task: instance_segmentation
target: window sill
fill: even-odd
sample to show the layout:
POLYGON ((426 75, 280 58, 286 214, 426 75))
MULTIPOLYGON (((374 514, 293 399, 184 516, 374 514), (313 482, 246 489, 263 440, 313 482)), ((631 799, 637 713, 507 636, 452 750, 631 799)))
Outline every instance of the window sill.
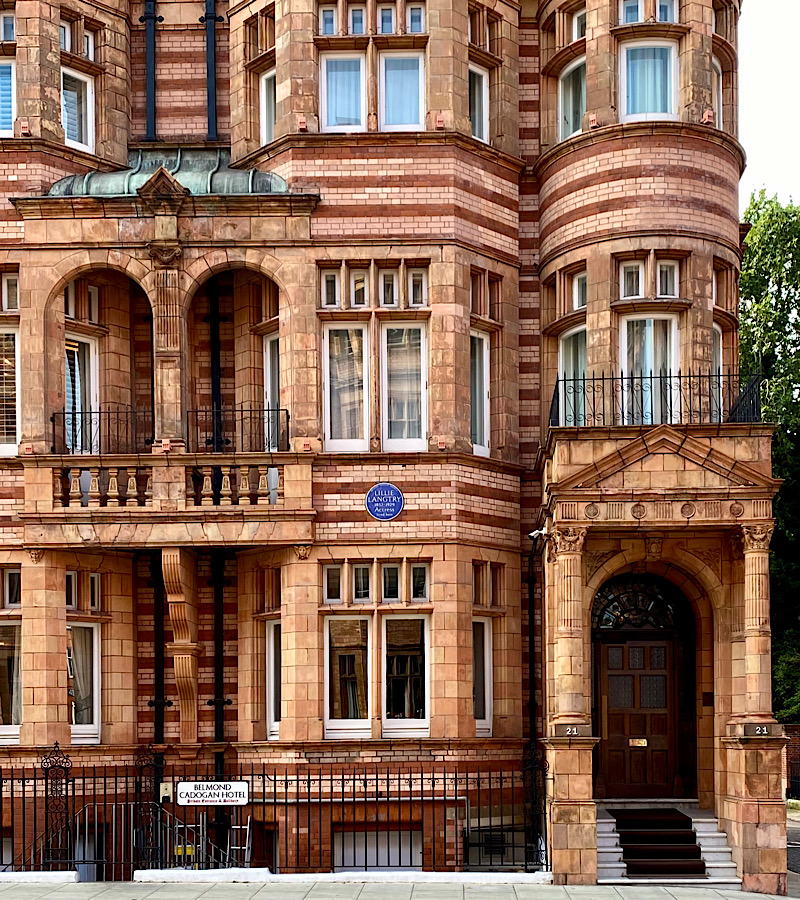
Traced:
POLYGON ((693 304, 692 300, 684 299, 631 298, 612 301, 611 309, 619 313, 660 312, 677 312, 686 310, 691 308, 693 304))
POLYGON ((275 49, 274 47, 262 52, 246 63, 245 64, 245 69, 256 74, 261 74, 275 67, 275 49))
POLYGON ((20 741, 20 726, 15 726, 3 726, 0 735, 0 746, 19 745, 20 741))
POLYGON ((579 40, 567 45, 551 56, 542 69, 542 77, 556 76, 568 65, 586 54, 586 41, 584 37, 579 40))
POLYGON ((71 149, 79 151, 94 156, 95 152, 93 145, 83 144, 65 138, 65 146, 71 149))
POLYGON ((611 28, 611 34, 619 41, 625 40, 656 39, 670 39, 677 40, 690 33, 691 29, 689 26, 677 23, 664 23, 647 21, 638 23, 619 25, 611 28))
POLYGON ((469 62, 475 63, 487 69, 498 68, 503 64, 502 58, 496 56, 492 53, 488 51, 478 47, 470 45, 468 53, 469 62))
POLYGON ((478 315, 474 313, 470 315, 470 326, 483 331, 492 332, 499 332, 503 330, 503 324, 493 319, 483 316, 478 315))
POLYGON ((365 51, 369 43, 370 39, 368 35, 340 35, 324 36, 318 35, 314 37, 314 43, 318 50, 325 51, 344 51, 348 50, 365 51))
POLYGON ((420 34, 391 34, 393 35, 383 34, 372 36, 372 41, 378 50, 406 50, 411 49, 424 50, 428 43, 428 35, 424 33, 420 34))
POLYGON ((0 57, 15 57, 17 45, 15 41, 2 41, 0 44, 0 57))
POLYGON ((429 723, 422 720, 412 721, 382 720, 382 728, 381 739, 416 738, 430 738, 430 727, 429 723))
POLYGON ((371 738, 371 726, 369 720, 364 720, 366 725, 362 724, 342 727, 332 727, 330 723, 325 723, 324 734, 324 740, 367 740, 371 738))
POLYGON ((104 72, 104 67, 98 63, 83 56, 61 50, 61 65, 66 66, 84 74, 91 76, 101 76, 104 72))

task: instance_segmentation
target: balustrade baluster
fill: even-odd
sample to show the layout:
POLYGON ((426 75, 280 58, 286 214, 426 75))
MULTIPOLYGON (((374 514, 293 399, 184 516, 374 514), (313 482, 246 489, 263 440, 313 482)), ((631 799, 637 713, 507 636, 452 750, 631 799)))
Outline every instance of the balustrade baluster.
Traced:
POLYGON ((249 473, 250 469, 250 465, 244 465, 239 467, 238 494, 238 505, 242 506, 251 505, 249 473))
POLYGON ((81 507, 82 491, 80 481, 82 469, 73 467, 70 471, 70 476, 69 507, 81 507))
POLYGON ((63 508, 68 506, 68 501, 64 496, 63 471, 60 467, 53 470, 53 504, 54 508, 63 508))
POLYGON ((269 489, 268 476, 269 468, 265 466, 259 466, 258 471, 259 475, 257 505, 269 505, 269 489))
POLYGON ((277 467, 276 470, 277 475, 276 494, 276 504, 283 504, 284 500, 284 471, 282 467, 277 467))
POLYGON ((101 499, 100 494, 100 486, 99 481, 100 475, 100 471, 99 467, 92 467, 90 470, 90 479, 88 493, 88 506, 94 508, 99 507, 101 499))
POLYGON ((232 505, 231 472, 232 466, 221 466, 220 506, 227 506, 232 505))
POLYGON ((136 469, 127 469, 128 476, 127 481, 125 502, 127 507, 138 506, 138 489, 136 477, 136 469))
POLYGON ((118 468, 110 468, 107 492, 107 507, 118 507, 120 504, 119 496, 120 496, 118 480, 118 468))
POLYGON ((145 507, 153 507, 153 493, 152 470, 148 470, 145 488, 145 507))
POLYGON ((204 466, 201 471, 203 476, 201 492, 201 506, 209 506, 213 505, 213 471, 211 466, 204 466))

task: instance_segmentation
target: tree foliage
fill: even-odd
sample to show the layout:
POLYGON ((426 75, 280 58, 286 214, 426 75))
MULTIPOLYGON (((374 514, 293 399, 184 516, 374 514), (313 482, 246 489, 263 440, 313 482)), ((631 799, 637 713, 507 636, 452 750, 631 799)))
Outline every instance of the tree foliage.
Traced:
POLYGON ((800 397, 800 208, 791 203, 785 206, 762 192, 753 195, 743 218, 752 225, 747 238, 740 285, 740 351, 742 372, 761 372, 766 378, 764 417, 777 425, 773 445, 774 475, 785 480, 775 503, 776 529, 772 544, 771 581, 773 644, 773 689, 776 714, 781 721, 800 721, 800 551, 800 397))

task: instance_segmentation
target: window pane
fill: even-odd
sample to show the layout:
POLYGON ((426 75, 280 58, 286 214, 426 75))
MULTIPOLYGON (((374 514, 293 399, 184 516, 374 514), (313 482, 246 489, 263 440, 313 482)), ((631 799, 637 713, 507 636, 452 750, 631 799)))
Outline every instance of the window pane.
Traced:
POLYGON ((666 319, 644 319, 640 320, 629 320, 627 324, 627 359, 629 375, 667 375, 670 369, 671 353, 671 322, 666 319))
POLYGON ((63 72, 62 81, 62 122, 67 139, 84 144, 88 143, 87 134, 87 86, 85 82, 63 72))
POLYGON ((388 428, 388 439, 418 439, 422 437, 422 402, 421 359, 422 332, 420 327, 388 328, 386 332, 386 368, 387 378, 386 393, 388 428))
POLYGON ((335 32, 335 10, 331 9, 326 9, 322 11, 322 35, 333 35, 335 32))
POLYGON ((21 721, 21 690, 20 667, 20 625, 5 625, 0 627, 0 725, 19 725, 21 721))
POLYGON ((351 34, 364 34, 364 12, 361 8, 351 10, 351 34))
POLYGON ((485 132, 485 119, 486 111, 484 107, 484 74, 470 69, 469 74, 469 111, 472 135, 481 140, 486 140, 487 136, 485 132))
POLYGON ((71 725, 94 725, 94 664, 93 629, 74 625, 67 628, 68 651, 68 685, 72 714, 71 725))
POLYGON ((587 16, 586 11, 581 11, 575 15, 574 30, 574 36, 575 40, 585 37, 586 31, 587 16))
POLYGON ((394 31, 393 22, 393 10, 390 8, 383 8, 379 10, 379 32, 383 34, 391 33, 394 31))
POLYGON ((362 116, 361 59, 341 59, 327 58, 326 63, 327 126, 362 126, 362 116))
POLYGON ((640 294, 640 269, 638 265, 633 266, 625 266, 623 272, 624 276, 623 281, 623 297, 638 297, 640 294))
POLYGON ((411 7, 409 15, 409 29, 410 33, 421 33, 423 30, 423 12, 421 7, 411 7))
POLYGON ((0 67, 0 130, 6 131, 10 132, 13 128, 13 87, 12 83, 13 67, 9 64, 2 64, 0 67))
POLYGON ((586 65, 582 63, 562 78, 562 131, 561 136, 563 140, 581 130, 583 117, 586 110, 586 65))
POLYGON ((387 719, 425 719, 425 695, 424 674, 425 670, 424 643, 424 622, 420 619, 407 619, 389 618, 386 623, 386 698, 385 715, 387 719))
POLYGON ((634 23, 639 21, 639 4, 640 0, 624 0, 623 7, 623 23, 634 23))
POLYGON ((473 626, 473 702, 475 719, 486 719, 486 675, 485 644, 485 623, 474 621, 473 626))
POLYGON ((5 590, 6 588, 5 602, 6 606, 13 606, 20 605, 21 599, 20 593, 21 585, 21 573, 17 570, 11 570, 6 572, 6 577, 5 590))
POLYGON ((399 568, 396 566, 384 566, 383 571, 383 598, 386 600, 395 600, 399 599, 399 568))
POLYGON ((281 626, 277 624, 272 627, 273 650, 272 655, 273 667, 272 676, 273 722, 280 722, 281 718, 281 626))
POLYGON ((396 304, 395 283, 395 277, 394 273, 391 272, 382 274, 382 304, 386 306, 392 306, 396 304))
POLYGON ((411 277, 410 304, 416 306, 423 305, 425 301, 423 289, 424 285, 424 277, 422 272, 414 272, 411 277))
POLYGON ((15 41, 15 21, 13 15, 7 15, 2 18, 3 29, 2 40, 5 41, 15 41))
POLYGON ((353 571, 354 573, 354 588, 353 597, 354 601, 359 602, 369 601, 370 597, 370 566, 355 566, 353 571))
POLYGON ((421 125, 420 104, 420 57, 403 58, 386 56, 383 61, 384 67, 384 124, 388 126, 409 125, 421 125))
POLYGON ((275 75, 271 75, 264 79, 264 113, 265 135, 265 142, 268 143, 274 139, 274 131, 276 119, 276 79, 275 75))
POLYGON ((9 444, 17 444, 17 424, 16 349, 16 335, 12 333, 1 333, 0 338, 0 443, 9 444))
POLYGON ((575 276, 574 293, 574 304, 576 308, 581 308, 587 306, 587 277, 586 272, 575 276))
POLYGON ((564 379, 583 379, 586 374, 586 333, 585 329, 577 332, 562 340, 562 371, 564 379))
POLYGON ((341 600, 341 571, 339 567, 330 567, 325 570, 326 585, 325 590, 325 596, 328 601, 341 600))
POLYGON ((676 295, 675 272, 675 267, 671 265, 663 265, 659 267, 659 295, 663 297, 670 297, 676 295))
POLYGON ((472 334, 471 341, 470 376, 471 400, 471 439, 474 444, 480 446, 488 446, 487 441, 485 415, 486 389, 485 354, 484 348, 485 340, 472 334))
POLYGON ((358 272, 353 274, 353 295, 351 300, 352 306, 362 306, 366 305, 366 273, 362 272, 358 272))
POLYGON ((627 78, 627 100, 626 109, 628 115, 661 114, 672 114, 671 91, 671 50, 666 47, 628 47, 626 54, 627 78))
POLYGON ((658 15, 659 21, 666 22, 675 22, 675 5, 674 0, 659 0, 658 5, 658 15))
POLYGON ((368 664, 367 622, 363 620, 334 620, 329 621, 329 717, 336 720, 347 719, 367 719, 368 664))
POLYGON ((428 594, 427 577, 428 573, 427 566, 412 566, 412 600, 424 600, 428 599, 428 594))
POLYGON ((364 438, 364 332, 360 329, 333 329, 328 334, 329 353, 330 437, 334 440, 356 440, 364 438))

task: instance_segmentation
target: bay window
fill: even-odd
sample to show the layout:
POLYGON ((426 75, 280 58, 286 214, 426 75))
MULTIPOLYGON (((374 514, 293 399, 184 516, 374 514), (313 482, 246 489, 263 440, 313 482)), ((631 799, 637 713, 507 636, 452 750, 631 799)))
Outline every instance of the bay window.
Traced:
POLYGON ((15 456, 18 452, 20 421, 19 396, 20 386, 19 351, 18 330, 5 328, 0 333, 0 455, 15 456))
POLYGON ((6 621, 0 628, 0 744, 18 743, 22 710, 20 666, 21 656, 20 640, 21 634, 21 626, 18 622, 14 623, 6 621))
POLYGON ((671 42, 660 42, 640 43, 622 44, 620 75, 621 121, 626 122, 677 118, 677 46, 671 42))
POLYGON ((677 319, 673 316, 655 316, 644 318, 623 318, 620 323, 620 356, 623 374, 621 390, 621 399, 624 424, 651 425, 669 422, 679 413, 679 386, 672 374, 678 370, 677 319))
POLYGON ((643 21, 644 17, 644 0, 620 0, 620 24, 631 24, 643 21))
POLYGON ((265 145, 273 141, 276 119, 276 72, 274 69, 263 74, 260 79, 261 138, 261 144, 265 145))
POLYGON ((281 624, 279 620, 266 622, 266 684, 267 688, 266 703, 267 733, 268 739, 275 740, 279 738, 279 734, 281 715, 281 624))
POLYGON ((369 618, 354 616, 337 616, 325 618, 325 681, 324 685, 325 707, 324 726, 326 738, 367 738, 371 736, 371 623, 369 618))
POLYGON ((401 616, 388 615, 383 617, 383 737, 427 737, 429 733, 429 622, 426 616, 401 616))
POLYGON ((657 14, 659 22, 669 23, 673 23, 677 21, 676 16, 676 0, 657 0, 657 14))
POLYGON ((424 452, 427 448, 427 367, 425 329, 421 324, 406 324, 393 323, 382 326, 382 353, 381 402, 383 417, 383 446, 385 451, 415 451, 424 452))
POLYGON ((581 58, 565 70, 560 79, 559 101, 560 113, 560 139, 564 140, 581 131, 583 120, 586 110, 586 58, 581 58))
POLYGON ((379 118, 381 130, 388 131, 424 129, 425 111, 424 57, 422 53, 398 52, 385 52, 380 55, 380 65, 379 118))
POLYGON ((658 273, 657 298, 662 299, 677 298, 679 294, 679 265, 677 262, 659 261, 658 266, 658 273))
POLYGON ((74 743, 98 743, 100 738, 100 673, 99 626, 73 623, 67 626, 67 678, 72 738, 74 743))
POLYGON ((489 334, 473 331, 470 336, 470 430, 474 454, 488 456, 490 451, 490 359, 489 334))
POLYGON ((324 333, 323 378, 325 444, 327 450, 364 451, 369 449, 368 423, 369 419, 369 403, 368 390, 369 364, 367 330, 365 325, 353 324, 346 326, 326 326, 324 333))
POLYGON ((620 267, 620 295, 621 299, 635 299, 643 297, 644 285, 644 264, 639 261, 623 263, 620 267))
POLYGON ((476 726, 476 737, 490 737, 492 733, 493 675, 492 634, 492 620, 488 618, 474 618, 473 624, 473 707, 476 726))
POLYGON ((571 427, 586 425, 586 387, 585 382, 587 371, 587 346, 585 325, 562 336, 560 344, 559 361, 559 372, 560 388, 558 393, 559 411, 559 425, 571 427))
POLYGON ((484 142, 489 142, 489 72, 485 69, 470 63, 469 68, 469 112, 472 136, 484 142))
POLYGON ((94 82, 92 78, 76 71, 62 67, 61 74, 62 124, 65 134, 65 144, 89 152, 94 152, 94 82))
POLYGON ((364 131, 366 126, 365 58, 363 54, 321 54, 320 100, 321 130, 330 132, 364 131))
POLYGON ((718 423, 722 421, 724 412, 723 407, 723 335, 720 327, 714 323, 712 330, 712 352, 711 375, 710 381, 711 387, 710 403, 711 407, 711 422, 718 423))
POLYGON ((13 128, 16 115, 16 87, 15 64, 13 60, 0 60, 0 137, 13 137, 13 128))

